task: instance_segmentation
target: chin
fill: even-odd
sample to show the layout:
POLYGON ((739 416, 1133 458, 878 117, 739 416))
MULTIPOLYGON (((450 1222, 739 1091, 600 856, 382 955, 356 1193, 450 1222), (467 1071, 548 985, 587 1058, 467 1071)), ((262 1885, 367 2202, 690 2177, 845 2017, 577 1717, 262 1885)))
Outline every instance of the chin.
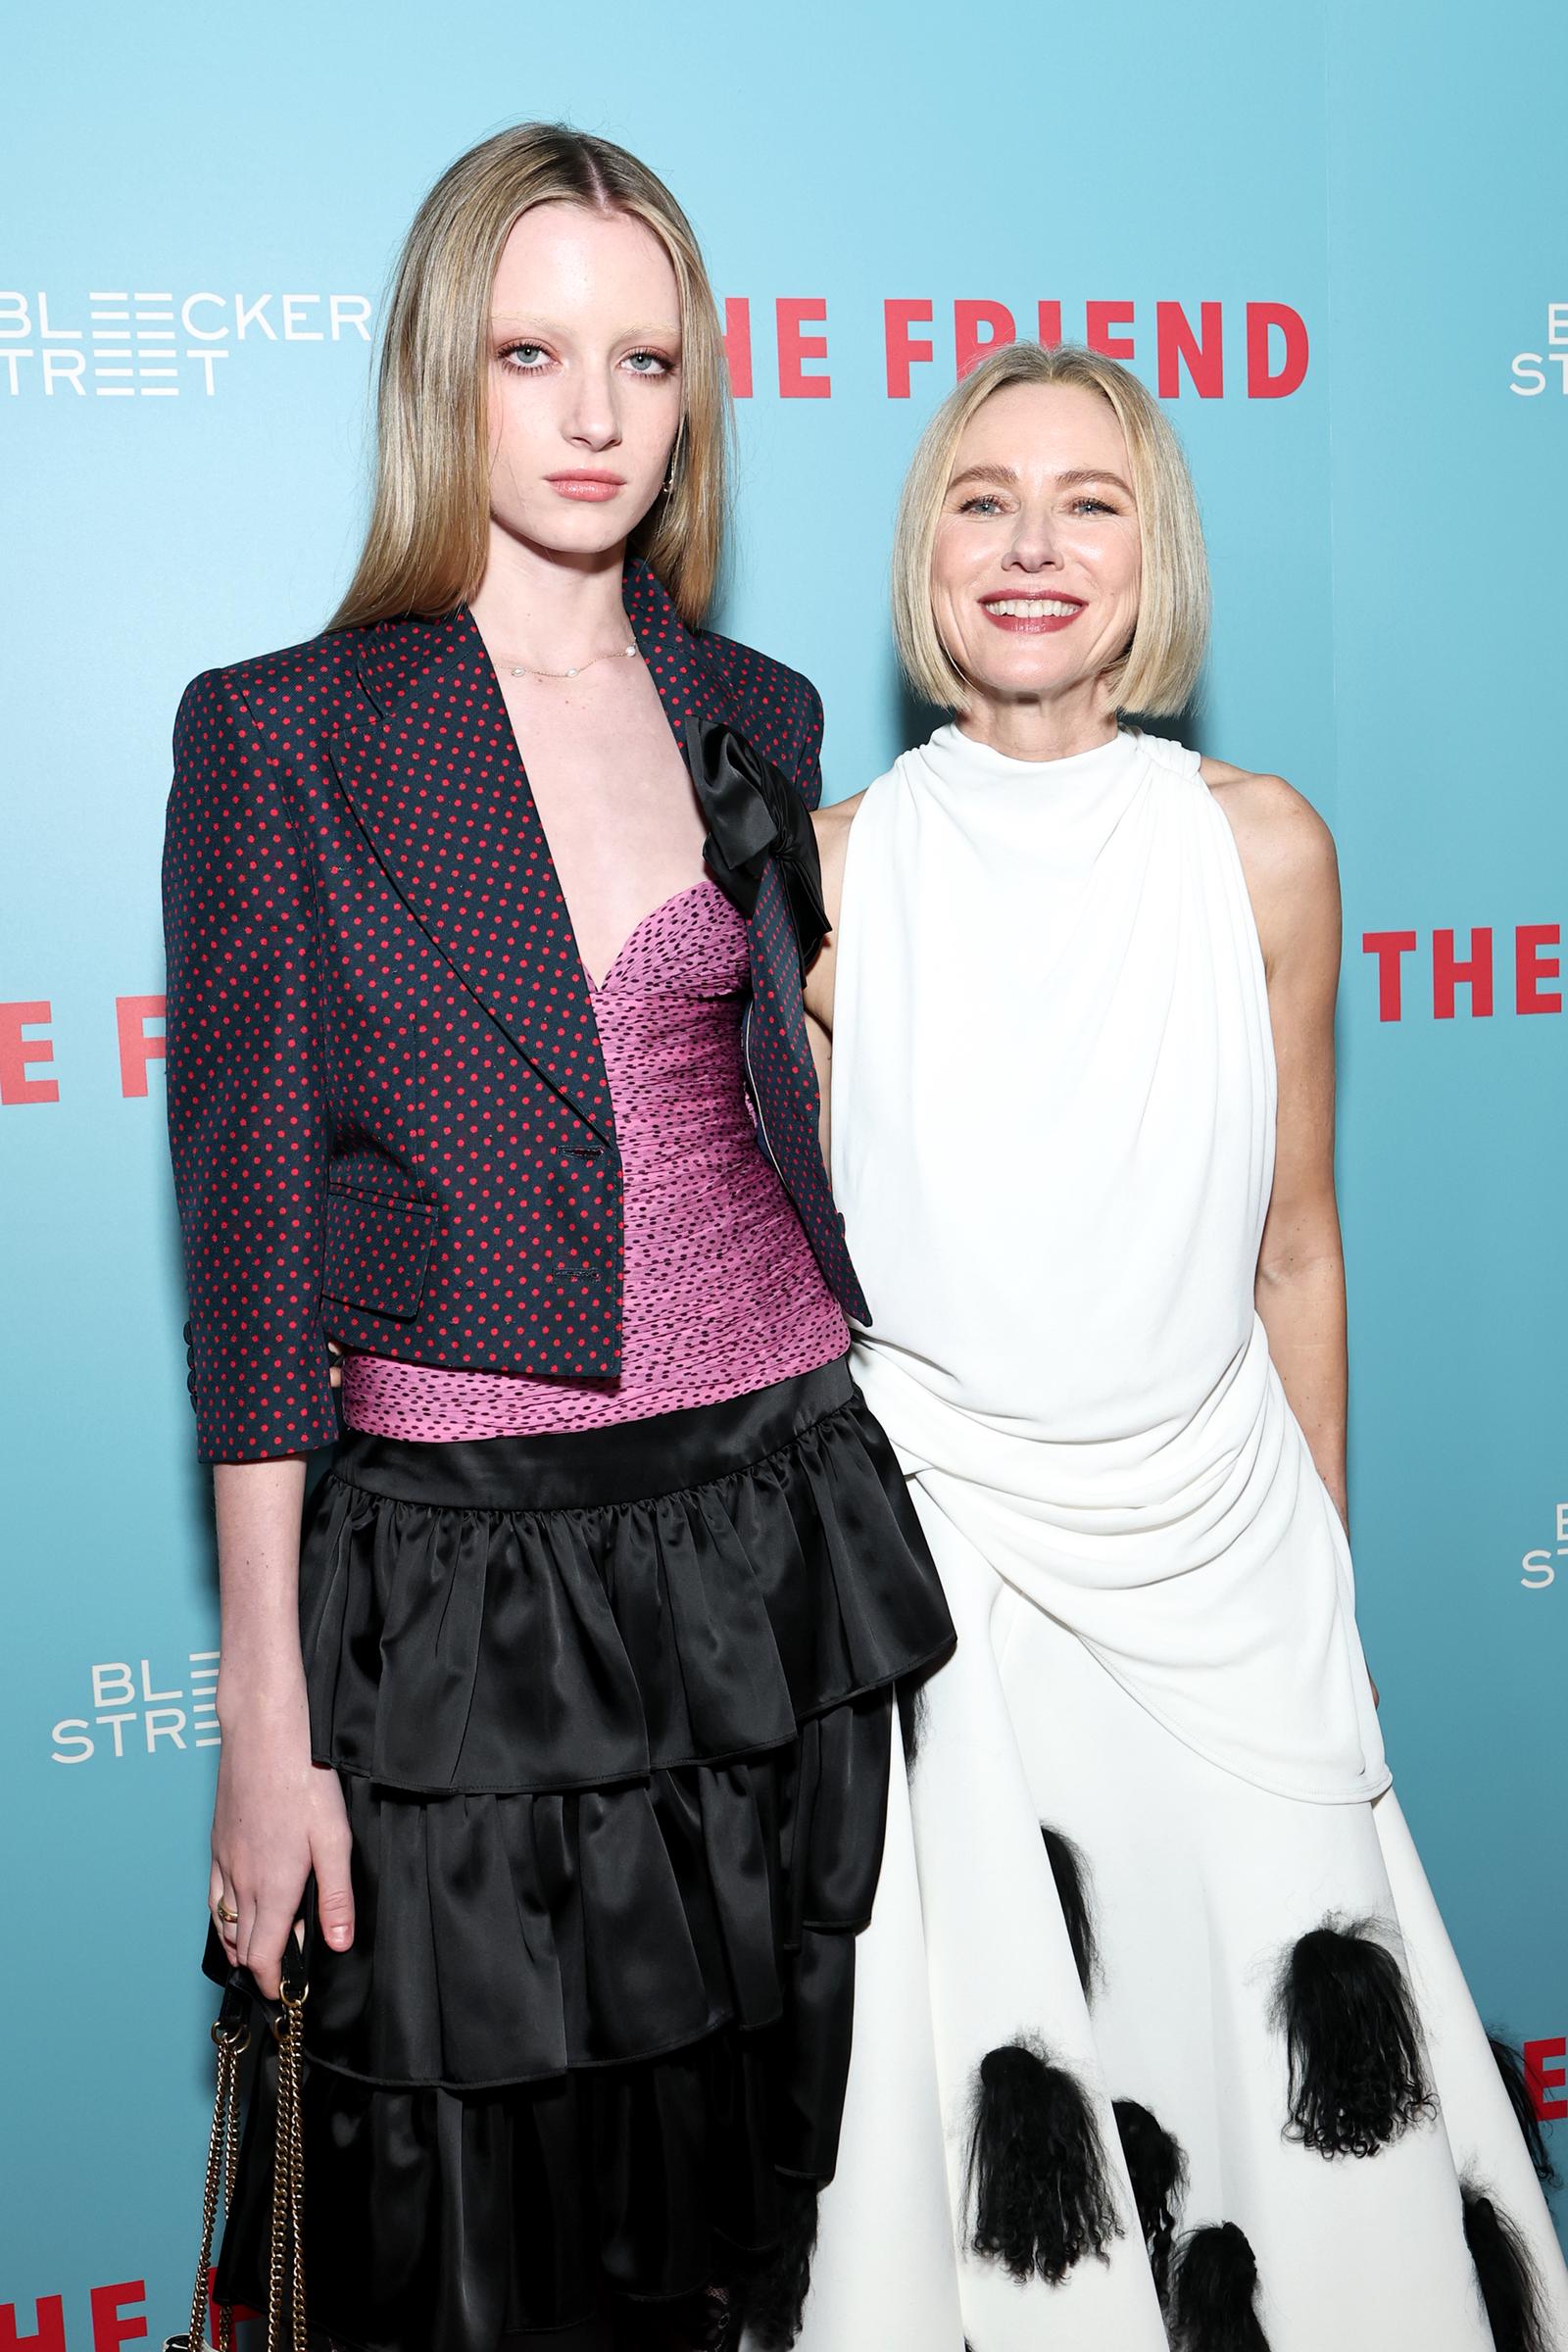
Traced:
POLYGON ((564 501, 558 501, 543 510, 514 517, 501 517, 503 527, 513 536, 550 555, 593 555, 606 553, 624 544, 637 523, 628 501, 619 499, 602 506, 571 507, 564 501))
POLYGON ((969 672, 981 692, 1002 698, 1058 695, 1084 683, 1087 674, 1037 661, 1019 661, 1001 665, 993 663, 983 670, 977 667, 969 672))

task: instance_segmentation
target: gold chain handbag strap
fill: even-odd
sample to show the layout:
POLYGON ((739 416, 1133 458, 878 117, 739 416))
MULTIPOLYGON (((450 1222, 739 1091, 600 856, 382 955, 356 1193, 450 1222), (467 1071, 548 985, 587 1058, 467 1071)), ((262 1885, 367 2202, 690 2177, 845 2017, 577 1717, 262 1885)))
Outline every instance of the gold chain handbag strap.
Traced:
POLYGON ((271 2027, 278 2050, 267 2336, 267 2352, 281 2352, 286 2298, 290 2352, 308 2352, 303 2249, 303 2145, 301 2108, 301 2067, 304 2007, 307 1989, 302 1980, 292 1989, 285 1965, 280 2005, 271 2027))
MULTIPOLYGON (((270 2026, 276 2047, 276 2091, 267 2315, 267 2352, 308 2352, 303 2247, 303 2140, 301 2099, 303 2014, 307 1992, 303 1960, 291 1936, 281 1965, 281 1998, 270 2026)), ((240 2129, 238 2084, 240 2062, 251 2040, 250 2002, 240 1984, 230 1984, 211 2033, 218 2052, 217 2087, 207 2159, 201 2241, 187 2335, 166 2338, 164 2352, 231 2352, 232 2313, 227 2305, 210 2303, 212 2251, 220 2195, 225 2211, 232 2214, 240 2129), (210 2311, 217 2321, 217 2346, 212 2345, 207 2333, 210 2311)))
MULTIPOLYGON (((165 2352, 203 2352, 207 2344, 212 2249, 220 2193, 226 2210, 231 2205, 238 2142, 238 2073, 240 2060, 251 2040, 248 2008, 244 1995, 232 1987, 225 1992, 220 2015, 211 2032, 218 2052, 217 2086, 207 2158, 200 2248, 193 2290, 188 2335, 166 2339, 165 2352)), ((219 2337, 217 2352, 229 2352, 230 2315, 226 2307, 217 2307, 219 2337)))

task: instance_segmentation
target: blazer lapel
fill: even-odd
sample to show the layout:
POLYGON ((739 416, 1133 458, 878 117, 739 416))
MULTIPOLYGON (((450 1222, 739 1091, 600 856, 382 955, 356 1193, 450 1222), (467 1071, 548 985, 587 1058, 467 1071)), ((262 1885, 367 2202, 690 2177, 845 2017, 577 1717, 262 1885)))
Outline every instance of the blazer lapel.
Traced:
POLYGON ((359 701, 354 715, 340 722, 328 749, 342 789, 384 872, 430 940, 514 1044, 608 1143, 614 1140, 612 1109, 592 1003, 564 898, 493 666, 467 610, 441 618, 381 623, 368 633, 358 652, 359 701))
POLYGON ((727 705, 699 653, 696 640, 681 621, 667 590, 646 564, 634 559, 626 564, 623 582, 623 603, 638 648, 657 689, 676 742, 685 758, 684 726, 688 716, 722 718, 727 716, 727 705))

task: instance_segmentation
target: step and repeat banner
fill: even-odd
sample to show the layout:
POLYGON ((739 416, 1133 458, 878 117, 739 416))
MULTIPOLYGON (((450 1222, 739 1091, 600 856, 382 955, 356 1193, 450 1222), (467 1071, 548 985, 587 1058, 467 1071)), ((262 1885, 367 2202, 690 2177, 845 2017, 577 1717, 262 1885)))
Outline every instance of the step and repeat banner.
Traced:
POLYGON ((1502 0, 1472 52, 1425 6, 1127 1, 1111 14, 999 5, 977 19, 909 0, 771 14, 690 0, 661 12, 608 0, 590 17, 493 0, 434 12, 392 0, 204 10, 37 10, 5 36, 12 103, 0 164, 0 460, 5 473, 5 847, 0 961, 0 1137, 4 1181, 6 1638, 0 1655, 5 1780, 5 2195, 0 2201, 0 2346, 99 2352, 183 2324, 210 2097, 209 1992, 198 1977, 216 1748, 217 1599, 207 1494, 185 1396, 180 1270, 166 1157, 158 867, 173 709, 192 673, 316 633, 344 584, 365 515, 371 358, 393 254, 420 194, 455 153, 511 120, 563 118, 630 145, 672 184, 703 238, 725 314, 742 450, 736 533, 717 624, 806 669, 825 695, 829 796, 859 789, 928 723, 901 692, 888 644, 886 564, 898 485, 921 423, 976 347, 1017 334, 1085 340, 1130 362, 1169 406, 1199 479, 1217 582, 1214 657, 1189 734, 1207 752, 1290 775, 1334 824, 1344 874, 1342 1190, 1351 1290, 1353 1525, 1364 1629, 1402 1799, 1484 2015, 1525 2045, 1540 2113, 1568 2115, 1568 1888, 1562 1870, 1568 1561, 1563 923, 1568 917, 1568 765, 1559 714, 1568 444, 1568 266, 1559 197, 1568 31, 1558 7, 1502 0))

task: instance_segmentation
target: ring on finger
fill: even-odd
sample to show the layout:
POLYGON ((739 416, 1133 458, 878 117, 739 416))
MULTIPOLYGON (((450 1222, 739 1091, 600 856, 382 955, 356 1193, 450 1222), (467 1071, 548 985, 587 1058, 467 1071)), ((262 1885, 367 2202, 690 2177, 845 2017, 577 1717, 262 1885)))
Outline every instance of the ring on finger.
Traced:
POLYGON ((238 1911, 230 1906, 221 1895, 214 1906, 216 1917, 224 1927, 236 1925, 239 1917, 238 1911))

